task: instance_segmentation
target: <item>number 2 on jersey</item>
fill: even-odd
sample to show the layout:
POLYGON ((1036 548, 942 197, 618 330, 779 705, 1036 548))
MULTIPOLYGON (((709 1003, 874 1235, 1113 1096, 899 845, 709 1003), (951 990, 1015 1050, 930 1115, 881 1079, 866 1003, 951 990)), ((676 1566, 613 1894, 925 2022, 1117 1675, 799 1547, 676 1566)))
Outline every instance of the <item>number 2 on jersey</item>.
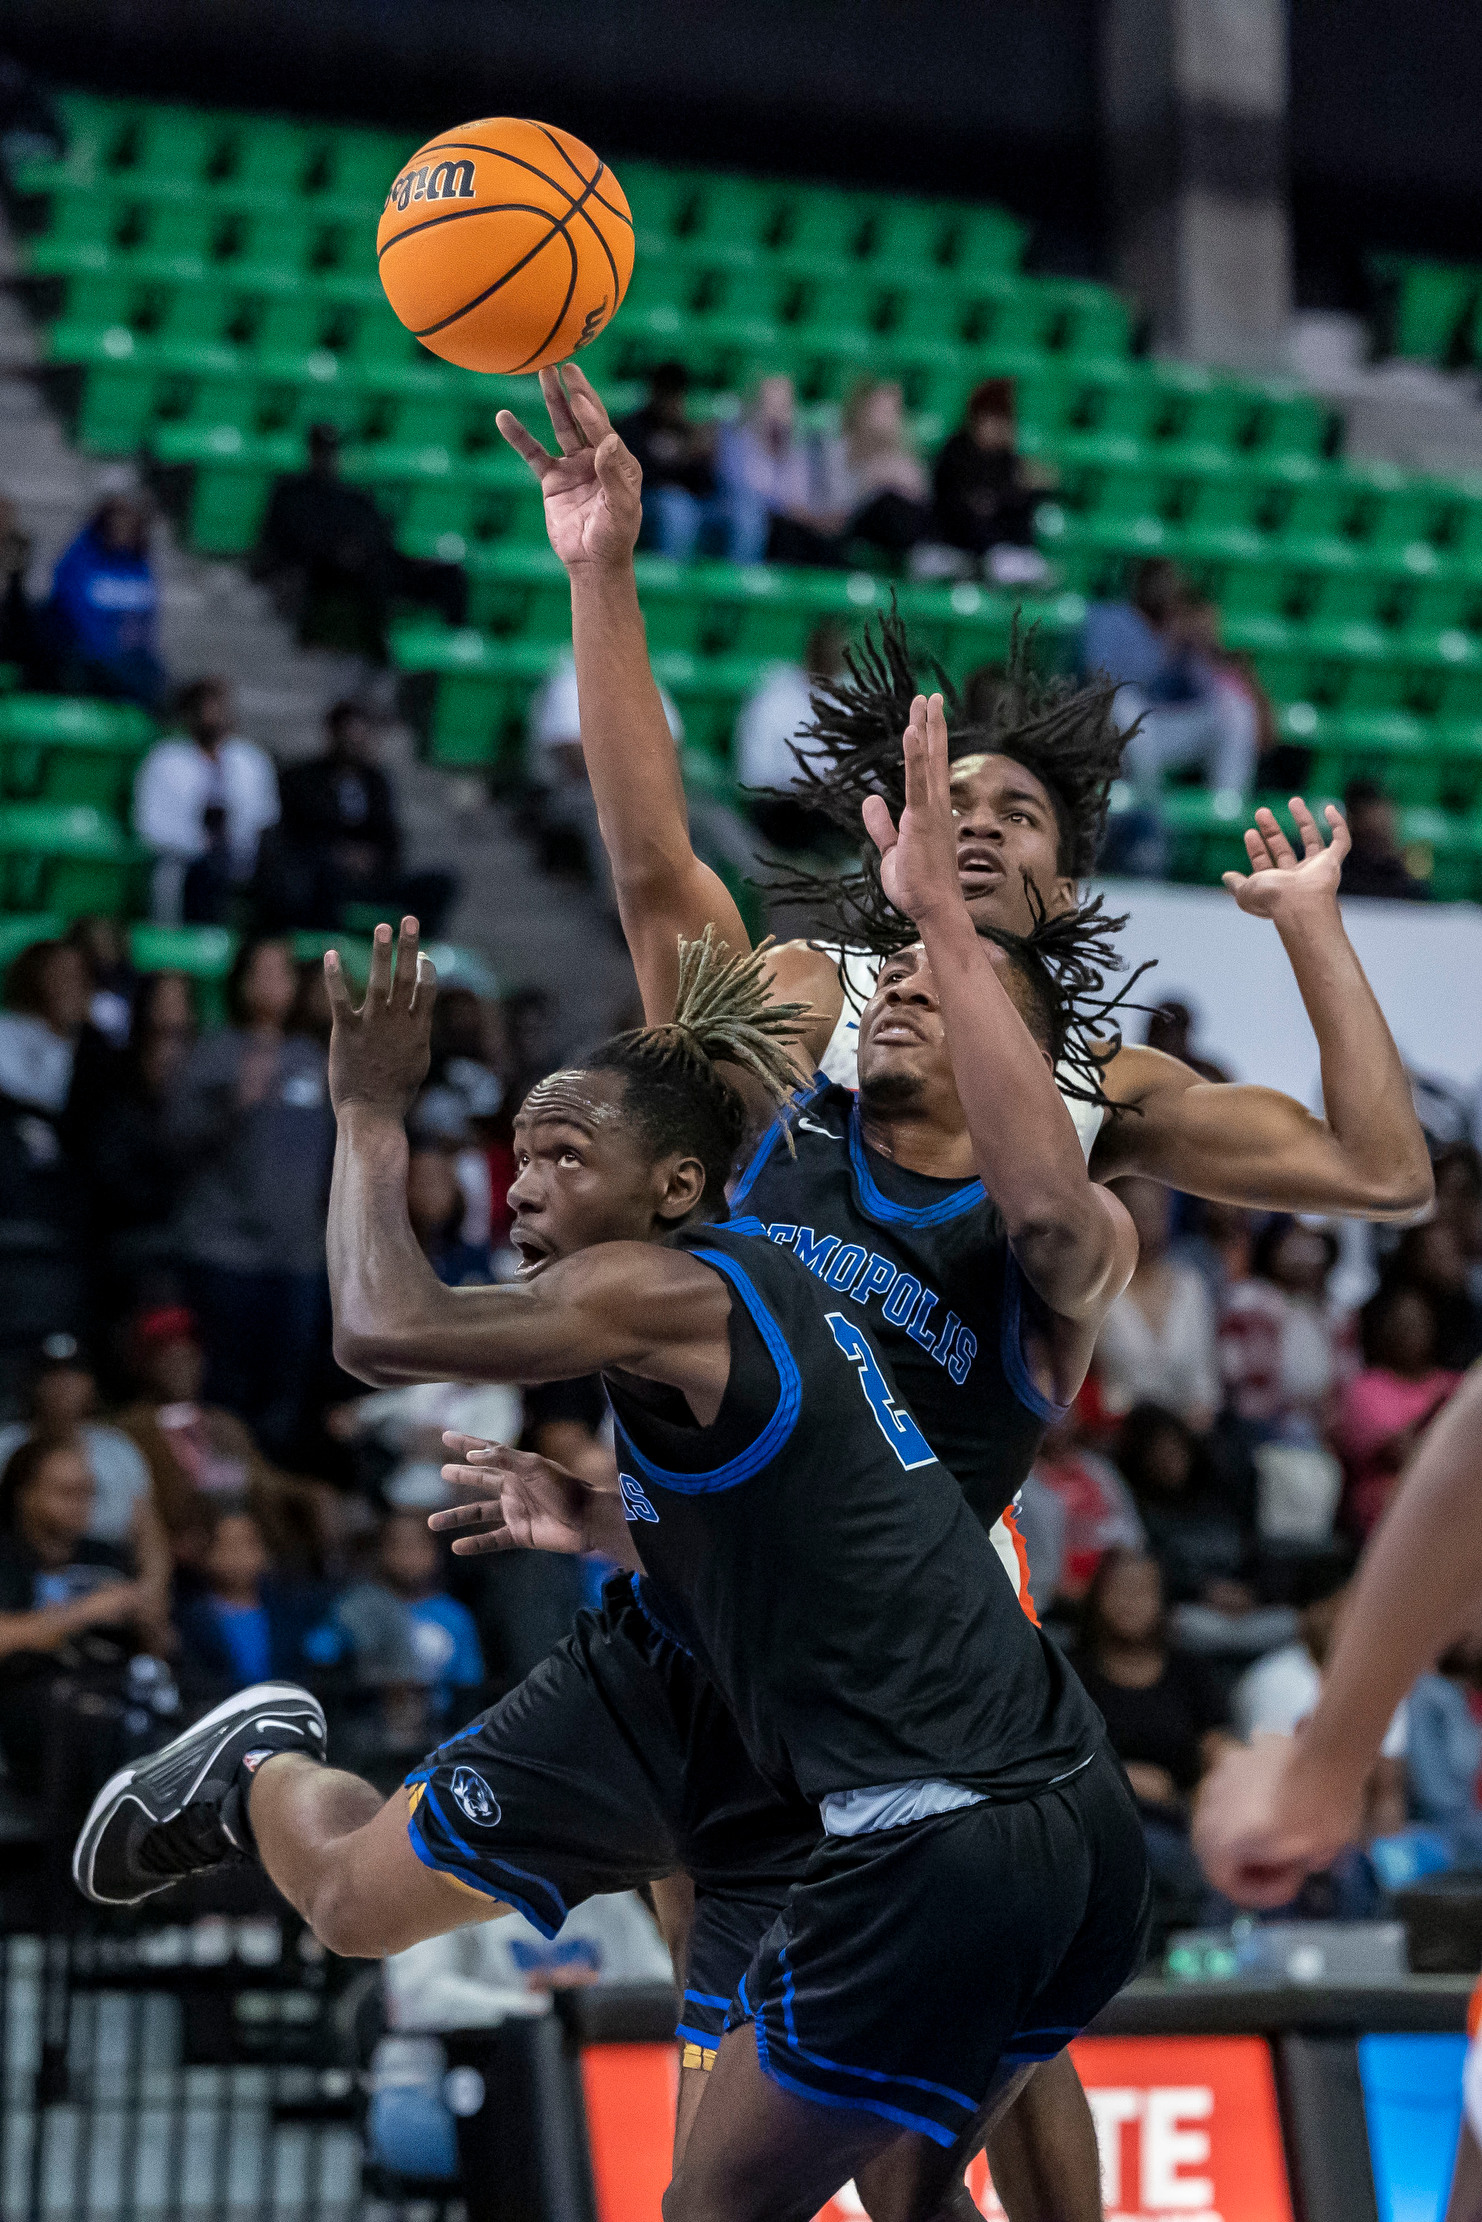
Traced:
POLYGON ((825 1316, 839 1349, 858 1370, 863 1391, 882 1433, 907 1472, 934 1462, 934 1454, 911 1414, 892 1399, 889 1387, 868 1341, 856 1325, 837 1312, 825 1316))

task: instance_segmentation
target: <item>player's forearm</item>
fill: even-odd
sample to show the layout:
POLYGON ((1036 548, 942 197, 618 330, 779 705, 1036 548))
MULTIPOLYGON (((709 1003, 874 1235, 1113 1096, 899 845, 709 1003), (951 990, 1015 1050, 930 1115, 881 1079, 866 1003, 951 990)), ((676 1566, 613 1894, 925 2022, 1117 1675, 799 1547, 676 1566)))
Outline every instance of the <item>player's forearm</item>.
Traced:
POLYGON ((1346 932, 1337 901, 1326 894, 1278 919, 1278 929, 1318 1043, 1326 1120, 1357 1198, 1371 1216, 1408 1220, 1428 1209, 1434 1194, 1428 1154, 1403 1064, 1386 1020, 1346 932))
POLYGON ((1482 1520, 1477 1513, 1482 1482, 1482 1369, 1476 1365, 1444 1413, 1435 1421, 1366 1553, 1325 1672, 1319 1703, 1300 1739, 1295 1764, 1300 1776, 1358 1796, 1398 1703, 1475 1613, 1482 1598, 1482 1520))
POLYGON ((964 904, 956 900, 917 920, 932 968, 957 1090, 967 1122, 979 1176, 1000 1212, 1020 1264, 1031 1283, 1056 1311, 1073 1318, 1099 1297, 1112 1261, 1109 1225, 1091 1186, 1078 1139, 1048 1065, 1002 985, 964 904))
POLYGON ((345 1370, 377 1386, 438 1375, 406 1369, 409 1348, 436 1324, 446 1296, 415 1241, 405 1205, 409 1149, 403 1121, 393 1115, 355 1105, 340 1113, 327 1226, 327 1251, 336 1360, 345 1370))

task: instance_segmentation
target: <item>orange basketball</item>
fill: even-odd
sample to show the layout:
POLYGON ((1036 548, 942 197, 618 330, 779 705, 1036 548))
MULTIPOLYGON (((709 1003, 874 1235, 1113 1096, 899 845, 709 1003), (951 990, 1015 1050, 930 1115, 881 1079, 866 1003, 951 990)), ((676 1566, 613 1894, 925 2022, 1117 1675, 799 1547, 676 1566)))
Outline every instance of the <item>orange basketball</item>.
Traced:
POLYGON ((529 120, 498 116, 455 128, 423 146, 393 181, 378 228, 378 263, 382 285, 398 318, 432 353, 482 372, 530 372, 568 357, 600 333, 622 301, 631 276, 634 248, 630 209, 618 181, 589 148, 565 131, 529 120))

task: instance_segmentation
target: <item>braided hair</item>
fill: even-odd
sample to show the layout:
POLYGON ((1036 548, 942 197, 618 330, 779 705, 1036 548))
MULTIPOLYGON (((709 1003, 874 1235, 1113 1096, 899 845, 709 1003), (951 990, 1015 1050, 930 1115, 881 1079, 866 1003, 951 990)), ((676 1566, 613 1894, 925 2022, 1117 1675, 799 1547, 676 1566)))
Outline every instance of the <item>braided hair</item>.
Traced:
POLYGON ((1027 991, 1029 1029, 1050 1055, 1061 1094, 1110 1111, 1114 1106, 1101 1084, 1104 1070, 1123 1045, 1117 1015, 1123 1008, 1143 1008, 1128 1003, 1133 987, 1156 960, 1145 960, 1113 994, 1106 993, 1106 976, 1126 965, 1113 939, 1127 924, 1127 916, 1106 916, 1101 894, 1069 912, 1047 915, 1032 883, 1026 881, 1026 892, 1035 920, 1028 936, 990 927, 979 932, 1006 950, 1027 991))
POLYGON ((705 1200, 718 1210, 749 1121, 746 1103, 719 1066, 739 1066, 779 1107, 789 1100, 800 1076, 793 1046, 810 1011, 806 1004, 770 1001, 765 959, 770 940, 739 956, 716 944, 710 924, 699 939, 679 942, 680 974, 674 1017, 669 1023, 630 1030, 610 1038, 582 1062, 585 1070, 617 1072, 626 1080, 624 1106, 656 1157, 678 1150, 697 1155, 705 1168, 705 1200))

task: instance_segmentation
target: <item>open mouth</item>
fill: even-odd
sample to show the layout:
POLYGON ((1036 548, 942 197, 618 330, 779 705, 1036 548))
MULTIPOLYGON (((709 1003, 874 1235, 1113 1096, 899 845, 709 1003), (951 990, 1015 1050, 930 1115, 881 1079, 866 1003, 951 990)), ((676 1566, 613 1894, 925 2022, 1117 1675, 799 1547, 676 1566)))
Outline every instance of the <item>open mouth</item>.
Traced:
POLYGON ((910 1021, 899 1017, 891 1017, 878 1022, 870 1032, 871 1045, 921 1046, 925 1038, 921 1031, 910 1021))
POLYGON ((958 850, 957 865, 960 884, 965 891, 979 891, 1002 880, 1004 873, 1002 858, 993 849, 965 845, 958 850))
POLYGON ((516 1277, 523 1280, 531 1277, 552 1259, 552 1251, 528 1230, 517 1225, 511 1230, 510 1243, 520 1259, 516 1277))

